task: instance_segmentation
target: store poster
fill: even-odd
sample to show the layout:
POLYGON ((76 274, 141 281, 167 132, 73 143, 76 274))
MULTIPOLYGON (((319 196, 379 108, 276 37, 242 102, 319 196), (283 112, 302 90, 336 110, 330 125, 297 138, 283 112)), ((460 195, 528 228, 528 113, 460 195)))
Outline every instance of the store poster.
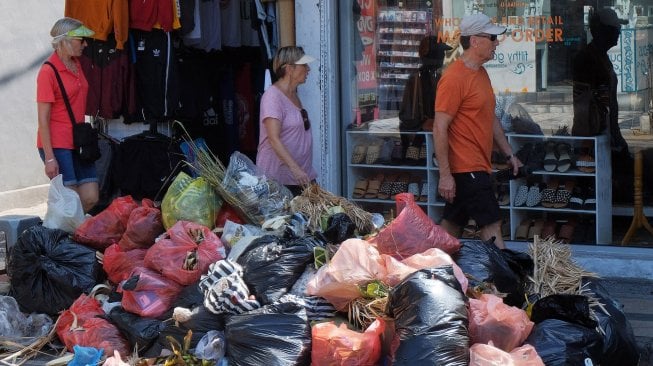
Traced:
POLYGON ((505 93, 528 92, 536 92, 536 43, 532 40, 525 40, 514 37, 510 34, 507 36, 499 36, 500 42, 496 49, 493 59, 485 63, 484 66, 488 72, 495 92, 505 93))
POLYGON ((357 81, 356 83, 358 92, 357 108, 355 108, 356 118, 358 124, 364 121, 374 118, 374 112, 376 105, 376 91, 377 87, 376 70, 377 64, 375 55, 376 51, 374 43, 376 30, 376 0, 357 0, 360 7, 361 15, 356 25, 362 42, 363 48, 362 56, 360 60, 356 61, 357 81))
POLYGON ((618 84, 617 88, 622 92, 632 92, 644 90, 650 87, 649 75, 650 71, 649 59, 653 50, 653 28, 623 28, 619 40, 619 44, 608 51, 608 54, 618 78, 618 84))

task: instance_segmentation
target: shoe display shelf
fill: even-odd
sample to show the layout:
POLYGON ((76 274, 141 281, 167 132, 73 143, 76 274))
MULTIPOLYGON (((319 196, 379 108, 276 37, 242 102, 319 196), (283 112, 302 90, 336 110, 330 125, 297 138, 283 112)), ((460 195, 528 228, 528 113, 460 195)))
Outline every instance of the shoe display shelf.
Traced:
POLYGON ((432 133, 424 132, 380 132, 351 130, 346 132, 346 145, 347 171, 345 196, 368 211, 396 217, 394 195, 398 193, 409 192, 414 194, 415 201, 434 221, 439 220, 445 202, 436 199, 436 192, 438 173, 432 158, 434 153, 432 137, 432 133), (407 148, 402 147, 402 138, 423 141, 418 144, 410 143, 407 148))
POLYGON ((530 168, 528 175, 509 181, 510 197, 509 208, 511 240, 531 240, 535 234, 543 237, 553 233, 557 239, 574 244, 601 244, 606 245, 612 243, 612 198, 610 148, 607 136, 590 137, 507 134, 508 141, 521 160, 530 168), (525 146, 535 146, 531 154, 524 154, 525 146))

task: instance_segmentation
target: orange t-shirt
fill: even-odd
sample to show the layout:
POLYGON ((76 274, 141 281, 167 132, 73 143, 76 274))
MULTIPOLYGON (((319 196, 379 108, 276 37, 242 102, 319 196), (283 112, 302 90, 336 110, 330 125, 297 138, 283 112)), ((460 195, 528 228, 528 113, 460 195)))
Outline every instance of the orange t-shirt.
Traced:
MULTIPOLYGON (((52 67, 44 64, 40 69, 37 76, 36 102, 51 103, 50 128, 51 142, 53 148, 73 149, 72 124, 62 96, 62 94, 52 67)), ((76 122, 84 122, 84 117, 89 86, 87 81, 83 73, 80 62, 76 59, 78 74, 74 74, 67 69, 56 53, 53 53, 48 59, 56 68, 60 75, 67 93, 76 122)), ((41 138, 37 133, 37 147, 42 148, 41 138)))
POLYGON ((435 111, 444 113, 454 117, 448 128, 449 148, 449 165, 452 173, 460 173, 476 171, 492 171, 490 158, 493 145, 493 127, 495 116, 495 98, 489 77, 485 69, 473 70, 464 65, 463 61, 459 59, 450 65, 445 71, 438 84, 435 105, 435 111))

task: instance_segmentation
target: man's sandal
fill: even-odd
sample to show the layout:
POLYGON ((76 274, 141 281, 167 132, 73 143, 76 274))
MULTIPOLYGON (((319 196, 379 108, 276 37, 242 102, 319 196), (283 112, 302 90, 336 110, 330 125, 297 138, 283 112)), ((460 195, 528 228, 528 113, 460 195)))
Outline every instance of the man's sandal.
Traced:
POLYGON ((366 191, 364 195, 365 200, 366 199, 372 199, 379 198, 379 189, 383 181, 383 174, 379 174, 379 175, 369 179, 366 191))
POLYGON ((363 198, 367 191, 368 187, 368 182, 369 182, 367 178, 360 177, 356 182, 353 192, 352 197, 356 199, 358 199, 363 198))

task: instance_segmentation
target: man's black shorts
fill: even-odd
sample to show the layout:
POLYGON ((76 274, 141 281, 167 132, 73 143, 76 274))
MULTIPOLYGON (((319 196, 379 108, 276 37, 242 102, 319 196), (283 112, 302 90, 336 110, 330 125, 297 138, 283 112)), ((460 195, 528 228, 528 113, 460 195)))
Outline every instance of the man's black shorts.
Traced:
POLYGON ((492 187, 491 176, 488 172, 480 172, 458 173, 453 174, 456 185, 456 195, 453 203, 447 203, 444 208, 443 219, 451 222, 459 226, 463 226, 468 223, 469 218, 473 218, 479 227, 485 226, 491 224, 500 220, 500 210, 492 187))

